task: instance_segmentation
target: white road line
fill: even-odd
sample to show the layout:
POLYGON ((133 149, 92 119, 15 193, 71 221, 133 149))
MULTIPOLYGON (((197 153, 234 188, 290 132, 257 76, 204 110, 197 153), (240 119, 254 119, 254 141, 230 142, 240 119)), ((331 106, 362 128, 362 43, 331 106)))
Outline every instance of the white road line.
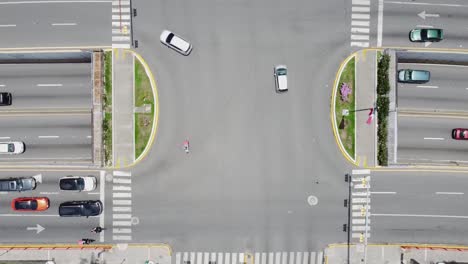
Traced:
POLYGON ((464 219, 468 219, 468 216, 456 215, 427 215, 409 214, 381 214, 383 213, 377 214, 373 213, 372 215, 373 217, 378 216, 400 217, 413 217, 432 218, 453 218, 464 219))
POLYGON ((301 252, 296 252, 296 259, 295 264, 301 264, 301 259, 302 255, 301 252))
POLYGON ((369 13, 370 11, 370 7, 363 7, 357 6, 353 6, 352 8, 352 12, 365 12, 369 13))
POLYGON ((281 264, 281 252, 276 252, 275 255, 275 264, 281 264))
POLYGON ((188 252, 184 252, 183 255, 183 263, 184 263, 189 260, 188 252))
POLYGON ((113 174, 115 176, 127 176, 127 177, 131 176, 131 172, 121 171, 114 171, 113 174))
POLYGON ((131 196, 131 193, 113 193, 113 198, 131 198, 132 194, 131 196))
POLYGON ((3 28, 8 27, 16 27, 16 24, 4 24, 0 25, 0 27, 5 27, 3 28))
POLYGON ((86 194, 91 195, 100 195, 100 192, 89 192, 86 194))
POLYGON ((369 40, 369 35, 356 35, 352 34, 351 36, 351 40, 369 40))
POLYGON ((369 205, 352 205, 352 210, 360 210, 365 209, 370 210, 371 208, 371 206, 369 205))
POLYGON ((203 256, 201 252, 197 252, 197 264, 202 264, 202 258, 203 256))
POLYGON ((368 169, 353 169, 352 172, 353 175, 359 175, 366 174, 370 174, 370 170, 368 169))
POLYGON ((352 20, 352 22, 351 26, 362 26, 369 27, 370 23, 370 21, 366 21, 352 20))
POLYGON ((353 20, 356 19, 369 20, 370 18, 370 14, 360 14, 352 13, 351 17, 353 20))
POLYGON ((130 41, 130 36, 112 36, 112 41, 118 41, 116 42, 123 41, 130 41))
POLYGON ((282 255, 282 264, 287 264, 287 259, 288 253, 287 252, 283 252, 282 255))
POLYGON ((368 184, 355 184, 353 188, 356 189, 369 189, 370 187, 370 185, 368 184))
MULTIPOLYGON (((104 194, 105 188, 105 176, 106 172, 102 170, 100 172, 99 191, 100 189, 100 202, 101 200, 102 204, 105 204, 105 198, 104 194)), ((104 221, 105 220, 104 217, 105 214, 100 214, 99 219, 99 226, 105 228, 104 221)), ((101 243, 104 242, 104 232, 101 232, 99 238, 101 243)))
POLYGON ((323 263, 323 251, 319 251, 321 252, 318 252, 317 259, 317 263, 323 263))
MULTIPOLYGON (((352 231, 366 231, 366 226, 352 226, 352 231)), ((370 226, 367 226, 367 230, 370 231, 371 227, 370 229, 370 226)))
POLYGON ((385 1, 386 4, 396 4, 419 5, 436 6, 453 7, 468 7, 468 5, 452 4, 447 4, 429 3, 409 2, 393 1, 392 1, 385 1))
MULTIPOLYGON (((365 224, 365 220, 364 218, 360 219, 353 218, 352 220, 352 224, 355 225, 361 224, 361 225, 365 224)), ((370 221, 371 220, 368 220, 368 224, 370 221)))
POLYGON ((225 253, 225 264, 230 264, 231 260, 231 253, 225 253))
MULTIPOLYGON (((267 254, 264 252, 262 252, 261 255, 261 264, 267 264, 267 261, 266 263, 267 259, 267 254)), ((227 264, 229 264, 228 262, 227 264)))
POLYGON ((38 136, 38 138, 59 138, 59 136, 38 136))
POLYGON ((112 24, 113 27, 128 26, 130 26, 130 22, 124 21, 121 22, 117 21, 113 21, 112 24))
POLYGON ((87 138, 91 138, 93 136, 88 135, 87 138))
POLYGON ((128 20, 126 21, 130 20, 130 15, 126 14, 128 15, 112 15, 112 20, 117 21, 124 20, 128 20))
POLYGON ((131 240, 131 236, 113 236, 113 240, 127 240, 125 241, 131 240))
POLYGON ((209 253, 205 252, 204 255, 204 262, 202 263, 207 264, 209 263, 209 253))
POLYGON ((131 212, 131 209, 133 208, 129 207, 113 207, 113 211, 116 212, 131 212))
POLYGON ((195 264, 195 252, 190 252, 190 262, 191 264, 195 264))
POLYGON ((309 254, 308 252, 304 252, 303 255, 303 262, 301 263, 305 264, 308 264, 309 260, 309 254))
POLYGON ((416 27, 421 28, 433 28, 433 26, 429 25, 416 25, 416 27))
POLYGON ((239 262, 245 262, 245 260, 244 253, 239 253, 239 262))
POLYGON ((425 140, 446 140, 443 138, 429 137, 424 137, 425 140))
POLYGON ((369 33, 370 31, 370 29, 368 28, 357 28, 353 27, 352 29, 351 27, 351 33, 369 33))
POLYGON ((124 49, 128 49, 130 48, 130 44, 121 44, 123 43, 114 44, 113 42, 112 47, 113 48, 124 49))
POLYGON ((44 0, 42 1, 24 1, 4 2, 0 2, 0 5, 17 4, 44 4, 65 3, 108 3, 112 1, 106 0, 60 0, 52 1, 48 0, 44 0))
POLYGON ((0 84, 0 87, 5 87, 7 85, 3 84, 0 84))
POLYGON ((254 254, 254 264, 260 264, 260 252, 259 254, 258 252, 254 254))
POLYGON ((41 195, 57 195, 60 193, 58 192, 40 192, 41 195))
POLYGON ((37 84, 38 87, 60 87, 64 85, 61 84, 37 84))
POLYGON ((131 191, 131 186, 115 186, 114 184, 113 189, 113 191, 131 191))
POLYGON ((132 222, 130 221, 113 221, 112 224, 114 226, 132 226, 132 222))
POLYGON ((75 26, 78 24, 76 23, 53 23, 50 25, 55 26, 75 26))
POLYGON ((287 263, 292 264, 296 264, 294 263, 295 259, 295 255, 294 252, 289 252, 289 262, 287 263))
POLYGON ((462 195, 465 193, 461 192, 436 192, 437 195, 462 195))
POLYGON ((351 46, 360 47, 369 47, 369 43, 367 42, 351 42, 351 46))
POLYGON ((212 262, 216 262, 216 253, 213 253, 213 251, 210 255, 210 261, 212 262))
POLYGON ((130 8, 112 8, 112 13, 130 13, 130 8))
POLYGON ((268 264, 274 264, 274 254, 271 252, 269 252, 268 255, 268 264))
POLYGON ((352 217, 365 217, 366 213, 364 210, 364 212, 358 211, 354 211, 356 212, 352 212, 352 217))
POLYGON ((130 205, 132 204, 131 200, 113 200, 113 205, 130 205))
POLYGON ((361 236, 361 234, 368 238, 370 238, 370 233, 352 233, 352 238, 360 238, 361 236))
POLYGON ((366 196, 369 194, 366 192, 352 192, 352 196, 366 196))
POLYGON ((130 5, 130 0, 113 0, 112 3, 113 6, 115 6, 118 5, 116 6, 130 5))
POLYGON ((366 203, 366 204, 370 203, 370 198, 352 198, 352 203, 366 203))
POLYGON ((117 233, 131 233, 131 229, 129 228, 113 228, 112 231, 114 234, 117 233))
POLYGON ((10 139, 10 137, 0 137, 0 139, 10 139))
POLYGON ((217 262, 218 263, 222 264, 223 262, 223 253, 218 253, 217 262))
POLYGON ((352 0, 352 5, 370 5, 370 0, 352 0))
POLYGON ((114 178, 113 178, 113 183, 116 184, 131 184, 131 179, 114 178))
MULTIPOLYGON (((316 253, 314 252, 310 252, 310 259, 309 263, 312 264, 316 264, 316 253)), ((307 257, 306 259, 308 260, 309 258, 307 257)), ((306 252, 307 254, 309 253, 307 252, 306 252)), ((320 264, 319 262, 318 264, 320 264)))
POLYGON ((387 192, 381 191, 383 192, 369 192, 372 194, 396 194, 396 192, 387 192))
POLYGON ((383 14, 384 2, 383 0, 379 0, 378 5, 378 16, 377 35, 377 47, 381 47, 382 46, 382 42, 383 24, 383 14))
POLYGON ((436 86, 429 86, 419 85, 416 87, 421 88, 423 88, 436 89, 440 87, 436 86))

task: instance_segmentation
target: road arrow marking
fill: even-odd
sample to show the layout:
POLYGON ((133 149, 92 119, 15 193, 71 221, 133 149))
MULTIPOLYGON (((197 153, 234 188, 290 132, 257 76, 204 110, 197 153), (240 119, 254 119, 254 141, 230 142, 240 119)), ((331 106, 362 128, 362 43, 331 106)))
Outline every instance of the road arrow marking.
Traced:
POLYGON ((44 230, 45 228, 44 229, 41 225, 37 224, 36 223, 36 227, 27 227, 27 230, 36 230, 36 234, 38 234, 44 230))
POLYGON ((35 178, 37 182, 42 183, 42 174, 38 174, 31 177, 35 178))
POLYGON ((440 15, 438 14, 430 14, 425 12, 427 11, 422 11, 422 12, 418 14, 418 16, 425 20, 427 16, 428 17, 440 17, 440 15))

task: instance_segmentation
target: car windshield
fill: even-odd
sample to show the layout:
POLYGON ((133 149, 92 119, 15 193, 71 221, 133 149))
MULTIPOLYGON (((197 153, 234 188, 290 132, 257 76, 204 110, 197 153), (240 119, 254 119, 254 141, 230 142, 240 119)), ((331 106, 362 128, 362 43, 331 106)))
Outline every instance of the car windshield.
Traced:
POLYGON ((280 75, 286 75, 287 74, 287 70, 283 68, 279 68, 281 69, 277 69, 277 74, 280 75))
POLYGON ((99 212, 98 208, 95 203, 91 203, 93 204, 85 204, 83 209, 84 209, 83 211, 84 215, 88 216, 97 214, 99 212))
POLYGON ((411 78, 412 71, 411 70, 407 70, 405 73, 405 80, 410 80, 411 78))
POLYGON ((15 208, 18 209, 27 209, 36 210, 37 208, 37 201, 33 200, 29 201, 19 201, 15 202, 15 208))
POLYGON ((63 190, 83 190, 84 188, 84 180, 81 178, 72 178, 70 179, 62 179, 60 182, 60 188, 63 190))
POLYGON ((14 152, 15 150, 14 144, 13 143, 9 143, 8 146, 8 152, 14 152))

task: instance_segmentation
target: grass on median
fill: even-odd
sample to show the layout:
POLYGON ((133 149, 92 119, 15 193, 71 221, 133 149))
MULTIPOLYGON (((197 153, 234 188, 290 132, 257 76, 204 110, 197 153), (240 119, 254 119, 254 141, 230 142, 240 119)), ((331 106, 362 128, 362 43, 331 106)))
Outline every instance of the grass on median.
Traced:
POLYGON ((154 115, 154 101, 153 92, 149 78, 146 73, 144 68, 140 61, 136 59, 135 62, 135 106, 140 107, 146 105, 151 105, 151 109, 150 113, 135 113, 135 153, 137 159, 145 149, 152 131, 154 115))
POLYGON ((350 156, 355 159, 355 93, 355 58, 352 58, 347 64, 342 73, 339 81, 336 93, 336 105, 335 109, 339 135, 342 143, 345 149, 350 156), (349 100, 346 102, 341 100, 341 95, 340 90, 342 83, 347 83, 352 91, 348 96, 349 100), (343 109, 349 109, 349 116, 343 116, 342 114, 343 109), (343 121, 344 123, 344 128, 341 127, 343 121))
POLYGON ((107 166, 112 166, 112 52, 108 51, 104 53, 104 71, 105 69, 104 78, 104 83, 103 108, 103 132, 104 154, 104 164, 107 166))

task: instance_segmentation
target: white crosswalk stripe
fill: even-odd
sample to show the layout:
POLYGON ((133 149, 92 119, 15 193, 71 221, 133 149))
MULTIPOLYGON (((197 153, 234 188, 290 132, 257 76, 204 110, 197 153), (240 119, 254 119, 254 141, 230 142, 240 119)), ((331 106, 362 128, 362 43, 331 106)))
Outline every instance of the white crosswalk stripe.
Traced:
POLYGON ((132 239, 131 232, 132 234, 132 203, 131 199, 132 195, 131 176, 131 172, 121 171, 114 171, 113 173, 112 200, 112 224, 113 226, 112 231, 113 235, 112 237, 114 241, 131 241, 132 239))
POLYGON ((370 21, 371 17, 371 13, 370 0, 352 0, 351 17, 351 40, 350 45, 353 47, 360 47, 362 48, 369 47, 370 21))
POLYGON ((370 211, 371 207, 371 194, 370 190, 371 186, 371 178, 369 170, 353 170, 353 175, 351 181, 352 186, 351 197, 351 202, 350 206, 351 212, 351 225, 347 230, 352 233, 353 242, 360 243, 364 243, 366 237, 369 238, 371 229, 369 224, 371 223, 369 218, 371 215, 370 211))
POLYGON ((131 8, 131 4, 130 0, 113 0, 112 3, 112 38, 112 48, 119 48, 130 49, 132 42, 131 37, 131 33, 132 28, 131 23, 132 19, 131 8))
POLYGON ((283 264, 323 264, 323 252, 287 252, 280 251, 276 252, 256 252, 248 254, 240 252, 176 252, 172 264, 272 264, 276 263, 283 264), (250 258, 251 255, 253 259, 250 258))

